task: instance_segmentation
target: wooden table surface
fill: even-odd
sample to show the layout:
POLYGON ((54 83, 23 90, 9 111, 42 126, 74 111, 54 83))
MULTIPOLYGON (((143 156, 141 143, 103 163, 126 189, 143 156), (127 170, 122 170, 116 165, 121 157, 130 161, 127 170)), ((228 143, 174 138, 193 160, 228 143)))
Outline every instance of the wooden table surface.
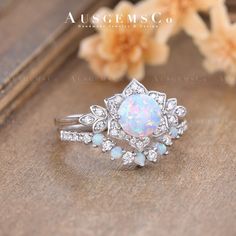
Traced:
POLYGON ((99 0, 101 1, 91 0, 82 1, 74 0, 54 0, 50 1, 46 0, 35 1, 25 0, 18 1, 14 0, 1 0, 0 7, 0 77, 0 125, 5 122, 6 118, 17 109, 19 109, 38 88, 41 83, 42 83, 66 61, 69 56, 77 51, 79 39, 93 32, 89 30, 83 30, 76 24, 64 23, 69 12, 71 11, 76 21, 80 19, 80 15, 85 13, 91 15, 99 8, 103 6, 113 7, 117 0, 99 0))
POLYGON ((170 154, 157 164, 149 164, 144 168, 124 167, 117 162, 110 161, 108 155, 104 155, 92 147, 77 143, 60 143, 52 120, 57 116, 79 112, 86 112, 91 104, 104 104, 102 99, 122 90, 128 81, 117 83, 94 81, 94 76, 88 68, 87 64, 73 57, 43 85, 36 95, 0 129, 0 235, 42 235, 46 236, 85 235, 135 235, 182 236, 197 235, 232 236, 236 234, 236 90, 226 85, 220 75, 206 75, 200 63, 200 56, 188 38, 183 35, 172 41, 172 51, 170 60, 165 67, 148 68, 146 78, 143 82, 147 88, 166 92, 169 97, 177 97, 180 103, 188 108, 189 131, 171 147, 170 154))
MULTIPOLYGON (((91 0, 84 1, 72 0, 55 0, 51 1, 45 0, 36 1, 24 0, 19 1, 13 0, 3 0, 3 11, 2 15, 0 14, 0 31, 1 29, 0 40, 1 44, 0 49, 0 86, 6 82, 7 78, 14 74, 17 69, 23 65, 21 64, 27 63, 30 57, 31 57, 44 46, 56 30, 58 30, 63 26, 69 11, 75 14, 78 9, 83 9, 91 3, 91 0)), ((1 4, 0 6, 0 12, 1 14, 1 4)))

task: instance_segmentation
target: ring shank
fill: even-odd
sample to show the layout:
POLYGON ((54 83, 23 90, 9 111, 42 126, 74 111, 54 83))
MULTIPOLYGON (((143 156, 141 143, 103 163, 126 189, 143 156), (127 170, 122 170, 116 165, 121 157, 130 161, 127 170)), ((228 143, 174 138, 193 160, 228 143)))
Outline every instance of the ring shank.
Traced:
POLYGON ((92 126, 90 125, 86 125, 86 126, 80 123, 79 120, 80 117, 84 115, 82 114, 75 114, 60 118, 57 118, 53 121, 55 121, 55 124, 60 132, 62 130, 69 131, 86 132, 91 132, 92 130, 92 126))

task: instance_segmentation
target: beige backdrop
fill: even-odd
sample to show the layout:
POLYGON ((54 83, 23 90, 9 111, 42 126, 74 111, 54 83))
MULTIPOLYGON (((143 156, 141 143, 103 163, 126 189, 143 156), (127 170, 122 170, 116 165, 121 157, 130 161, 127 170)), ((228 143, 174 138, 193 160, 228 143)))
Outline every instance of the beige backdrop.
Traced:
POLYGON ((102 99, 122 90, 127 81, 116 84, 108 82, 93 81, 94 77, 88 68, 87 64, 78 60, 74 57, 54 75, 24 107, 8 120, 0 132, 0 235, 42 235, 46 236, 85 235, 197 235, 232 236, 236 235, 236 147, 236 89, 227 87, 220 75, 208 76, 200 65, 200 56, 188 38, 183 35, 172 41, 172 51, 170 60, 165 67, 148 68, 146 79, 143 82, 148 89, 164 91, 171 97, 177 97, 180 103, 188 108, 189 131, 170 148, 170 154, 158 164, 150 164, 144 168, 122 167, 119 163, 109 161, 109 155, 103 155, 92 147, 81 144, 59 143, 53 122, 54 117, 77 112, 86 112, 91 104, 104 104, 102 99))

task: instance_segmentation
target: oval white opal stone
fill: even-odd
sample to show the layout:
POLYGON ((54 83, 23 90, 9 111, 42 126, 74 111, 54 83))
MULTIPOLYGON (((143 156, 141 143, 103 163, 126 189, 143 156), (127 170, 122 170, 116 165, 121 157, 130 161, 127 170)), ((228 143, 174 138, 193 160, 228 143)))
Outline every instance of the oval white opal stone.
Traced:
POLYGON ((159 106, 155 100, 149 96, 144 94, 136 94, 128 97, 124 100, 120 106, 118 111, 119 117, 119 122, 124 131, 130 135, 137 137, 144 137, 152 135, 154 131, 158 128, 161 118, 161 111, 159 106))

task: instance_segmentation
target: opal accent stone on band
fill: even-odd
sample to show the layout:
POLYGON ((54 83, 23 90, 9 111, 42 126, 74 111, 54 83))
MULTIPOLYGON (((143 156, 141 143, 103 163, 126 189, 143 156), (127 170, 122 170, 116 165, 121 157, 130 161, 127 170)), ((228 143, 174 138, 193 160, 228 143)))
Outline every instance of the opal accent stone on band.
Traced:
POLYGON ((178 135, 178 129, 174 127, 171 127, 170 132, 172 138, 176 138, 178 135))
POLYGON ((120 106, 118 111, 119 117, 119 122, 124 131, 130 135, 137 137, 144 137, 152 135, 156 130, 160 124, 161 116, 161 110, 157 102, 151 97, 147 95, 143 94, 136 94, 128 97, 124 100, 120 106))
POLYGON ((102 134, 94 134, 92 138, 92 141, 94 145, 98 146, 102 144, 103 143, 104 135, 102 134))
POLYGON ((135 157, 134 162, 140 166, 142 166, 142 168, 145 164, 145 157, 143 153, 139 152, 138 152, 135 157))
POLYGON ((112 160, 118 159, 121 158, 123 153, 122 152, 122 148, 118 146, 117 146, 113 148, 112 147, 111 154, 112 160))
POLYGON ((167 151, 167 149, 165 145, 161 143, 157 143, 156 146, 157 151, 160 155, 164 155, 167 151))

